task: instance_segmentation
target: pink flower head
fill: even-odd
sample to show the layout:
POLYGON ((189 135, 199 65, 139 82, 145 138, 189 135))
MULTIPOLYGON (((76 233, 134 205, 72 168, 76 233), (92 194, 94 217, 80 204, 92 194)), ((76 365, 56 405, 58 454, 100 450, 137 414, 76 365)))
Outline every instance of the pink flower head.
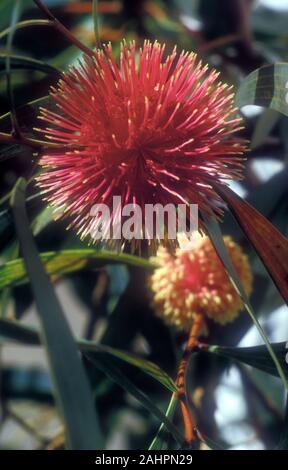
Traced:
MULTIPOLYGON (((235 320, 243 307, 243 303, 232 284, 209 238, 199 236, 193 237, 187 249, 177 249, 174 257, 165 248, 160 246, 156 257, 152 258, 157 267, 150 278, 150 286, 152 294, 152 305, 157 315, 161 317, 169 324, 189 332, 193 323, 199 314, 203 314, 206 319, 210 319, 219 324, 224 325, 235 320)), ((233 241, 230 236, 224 236, 224 242, 232 262, 247 295, 251 295, 253 278, 249 259, 238 244, 233 241)))
POLYGON ((232 136, 241 127, 241 119, 236 116, 231 88, 217 80, 219 74, 214 70, 209 70, 207 65, 203 66, 194 53, 184 52, 177 54, 176 47, 170 55, 165 54, 165 45, 145 41, 142 48, 137 49, 134 43, 122 43, 119 64, 115 59, 110 45, 104 46, 102 50, 96 50, 93 58, 85 57, 60 80, 56 89, 52 88, 51 95, 58 108, 57 112, 42 108, 40 118, 50 125, 42 131, 50 141, 60 145, 56 148, 47 148, 39 161, 43 171, 37 180, 50 204, 57 209, 62 209, 82 238, 89 237, 94 224, 91 209, 97 202, 112 206, 113 196, 121 196, 122 204, 138 204, 144 212, 144 204, 198 204, 200 210, 208 214, 221 215, 218 203, 220 199, 212 186, 226 179, 237 179, 241 177, 242 155, 246 149, 244 141, 232 136))

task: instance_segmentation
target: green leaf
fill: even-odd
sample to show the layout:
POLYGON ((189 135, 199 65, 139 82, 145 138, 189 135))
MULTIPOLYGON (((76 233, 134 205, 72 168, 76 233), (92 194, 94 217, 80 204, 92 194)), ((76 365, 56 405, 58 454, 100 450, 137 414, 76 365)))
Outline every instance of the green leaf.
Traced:
MULTIPOLYGON (((216 345, 204 347, 204 350, 232 360, 235 360, 270 374, 279 378, 279 374, 274 362, 269 354, 265 345, 261 346, 232 348, 228 347, 224 347, 216 345)), ((282 342, 280 343, 272 343, 271 345, 286 376, 288 379, 288 366, 285 357, 287 353, 286 342, 282 342)))
MULTIPOLYGON (((170 434, 168 430, 166 428, 165 424, 162 422, 159 428, 155 437, 150 445, 148 450, 168 450, 168 441, 170 434)), ((172 421, 177 406, 178 400, 177 395, 173 394, 170 400, 167 410, 165 414, 166 418, 172 421)))
POLYGON ((265 140, 269 135, 280 119, 281 114, 273 109, 269 108, 263 112, 257 121, 253 133, 251 140, 250 146, 252 150, 264 144, 265 140))
MULTIPOLYGON (((35 26, 51 26, 51 21, 42 19, 34 19, 32 20, 27 20, 21 21, 16 23, 15 28, 14 26, 15 31, 21 29, 28 27, 35 26)), ((11 32, 11 27, 9 27, 0 32, 0 40, 11 32)), ((10 2, 11 4, 11 0, 7 0, 10 2)))
POLYGON ((168 431, 169 431, 177 442, 181 443, 183 442, 183 438, 181 434, 175 426, 144 392, 134 385, 120 370, 113 362, 103 358, 100 360, 89 354, 88 357, 94 365, 127 392, 132 395, 151 413, 162 422, 163 422, 168 431))
POLYGON ((36 236, 45 228, 46 228, 48 224, 54 220, 53 213, 54 212, 52 207, 48 206, 45 206, 35 218, 31 224, 31 228, 34 236, 36 236))
MULTIPOLYGON (((139 369, 146 374, 151 376, 170 391, 177 391, 177 388, 173 380, 158 366, 150 361, 138 357, 130 353, 82 339, 80 339, 76 342, 79 348, 83 353, 89 352, 91 357, 94 356, 98 359, 104 357, 114 357, 139 369)), ((20 342, 21 344, 30 345, 41 345, 41 340, 39 331, 33 328, 27 326, 20 323, 3 319, 0 319, 0 337, 4 340, 20 342)))
POLYGON ((212 439, 206 435, 201 433, 201 437, 202 437, 206 445, 212 450, 227 450, 229 449, 229 445, 222 443, 217 442, 212 439))
MULTIPOLYGON (((123 253, 119 253, 104 251, 98 251, 94 249, 73 249, 71 250, 64 250, 56 252, 46 252, 40 254, 41 260, 46 270, 49 275, 57 276, 90 268, 97 268, 102 267, 108 264, 126 264, 141 267, 147 269, 153 269, 155 266, 149 261, 139 257, 123 253)), ((9 286, 14 286, 27 283, 28 281, 25 266, 23 259, 18 259, 8 262, 0 267, 0 289, 9 286)))
MULTIPOLYGON (((24 105, 17 108, 17 113, 18 119, 22 120, 24 122, 29 121, 27 120, 35 119, 35 114, 37 114, 39 109, 40 105, 42 106, 49 103, 50 97, 49 95, 45 95, 44 97, 38 98, 29 102, 28 102, 24 105)), ((10 118, 11 114, 12 113, 8 112, 0 116, 0 120, 1 124, 5 124, 6 120, 10 118)))
POLYGON ((65 424, 66 439, 68 447, 72 449, 103 449, 103 441, 89 383, 68 325, 60 304, 48 279, 37 251, 29 225, 25 205, 25 194, 26 184, 25 180, 19 179, 14 189, 11 200, 11 204, 22 253, 34 295, 42 329, 43 340, 49 360, 52 377, 54 382, 57 402, 65 424))
MULTIPOLYGON (((14 227, 12 214, 11 207, 7 206, 7 202, 11 196, 11 192, 8 192, 2 199, 0 202, 0 238, 5 239, 5 233, 14 234, 14 227), (1 207, 3 204, 3 208, 1 207)), ((53 220, 51 208, 46 206, 35 218, 32 223, 31 226, 33 233, 36 236, 53 220)), ((27 196, 26 203, 30 203, 39 197, 40 193, 38 193, 28 197, 27 196)), ((6 258, 2 251, 1 255, 2 257, 1 261, 9 261, 18 257, 14 252, 13 257, 6 258)))
POLYGON ((283 383, 284 387, 288 390, 288 379, 283 368, 276 355, 271 345, 267 336, 259 322, 248 299, 232 262, 229 256, 225 245, 223 239, 219 224, 215 218, 210 218, 203 214, 202 214, 209 237, 228 275, 233 286, 242 300, 246 310, 250 316, 252 320, 264 342, 274 364, 283 383))
POLYGON ((25 345, 33 346, 33 345, 37 346, 41 345, 40 333, 37 329, 29 327, 30 326, 23 325, 18 322, 6 320, 4 319, 0 319, 0 337, 2 340, 15 341, 25 345))
MULTIPOLYGON (((0 294, 0 316, 1 318, 5 317, 8 309, 9 304, 11 299, 12 289, 8 287, 4 289, 3 289, 0 294)), ((4 258, 3 259, 11 260, 17 258, 19 255, 19 244, 17 240, 13 240, 0 255, 4 258)))
POLYGON ((177 388, 173 380, 158 366, 150 361, 140 358, 133 354, 123 351, 108 347, 109 346, 100 345, 84 340, 80 340, 79 343, 82 352, 89 352, 89 357, 92 358, 93 356, 93 350, 97 356, 100 352, 100 359, 103 354, 112 356, 125 362, 136 367, 141 370, 146 374, 151 376, 163 385, 169 390, 173 392, 177 392, 177 388))
MULTIPOLYGON (((35 218, 31 224, 32 232, 34 236, 38 235, 53 219, 53 211, 49 206, 45 206, 35 218)), ((1 253, 2 260, 8 262, 17 259, 19 256, 19 244, 15 237, 10 243, 1 253)), ((1 291, 0 298, 0 316, 5 318, 6 314, 7 307, 11 298, 13 291, 12 287, 6 287, 1 291)), ((1 226, 0 233, 3 231, 1 226)), ((1 217, 0 221, 2 221, 1 217)))
MULTIPOLYGON (((10 71, 21 70, 33 70, 43 72, 49 74, 59 74, 62 72, 55 67, 45 63, 42 61, 27 57, 20 56, 14 55, 10 55, 10 71)), ((7 54, 0 54, 0 73, 6 73, 6 64, 7 54)))
POLYGON ((7 236, 5 235, 10 236, 13 231, 13 221, 12 216, 10 210, 3 208, 0 212, 0 228, 1 244, 0 246, 2 250, 3 239, 4 241, 6 237, 7 236))
MULTIPOLYGON (((10 0, 1 0, 0 3, 0 30, 1 30, 9 23, 11 16, 12 11, 14 6, 14 2, 10 0)), ((26 6, 31 6, 32 2, 31 0, 22 0, 23 4, 23 8, 28 7, 26 6)))
POLYGON ((287 116, 288 116, 288 63, 279 63, 281 62, 270 65, 266 65, 254 71, 245 78, 241 83, 236 95, 236 106, 240 108, 246 105, 257 105, 273 109, 287 116))

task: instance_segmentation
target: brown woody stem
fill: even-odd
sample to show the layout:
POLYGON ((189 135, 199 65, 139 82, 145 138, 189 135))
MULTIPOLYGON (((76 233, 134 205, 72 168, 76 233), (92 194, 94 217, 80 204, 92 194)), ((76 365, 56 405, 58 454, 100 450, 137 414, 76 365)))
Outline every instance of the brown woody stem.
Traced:
POLYGON ((185 440, 187 444, 191 444, 193 441, 198 439, 195 422, 190 409, 185 385, 185 377, 189 359, 190 355, 198 344, 198 339, 204 324, 204 318, 202 314, 199 314, 194 320, 183 356, 179 366, 176 382, 178 389, 177 395, 180 403, 184 426, 185 434, 185 440))

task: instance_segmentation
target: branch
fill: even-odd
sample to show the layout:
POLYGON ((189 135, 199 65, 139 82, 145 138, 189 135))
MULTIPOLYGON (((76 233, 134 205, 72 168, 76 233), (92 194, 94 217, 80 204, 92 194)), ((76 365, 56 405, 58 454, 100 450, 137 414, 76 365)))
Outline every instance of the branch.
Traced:
POLYGON ((194 440, 199 440, 199 434, 196 427, 194 420, 189 407, 185 384, 185 380, 186 374, 189 358, 194 349, 198 346, 198 338, 201 333, 204 323, 204 318, 202 314, 199 314, 195 319, 193 323, 187 344, 181 361, 179 366, 176 384, 179 390, 178 389, 177 395, 179 399, 182 413, 185 431, 185 440, 187 444, 191 444, 194 440))
POLYGON ((36 5, 51 22, 56 30, 57 30, 62 34, 73 44, 85 53, 91 57, 95 56, 94 55, 93 51, 76 38, 51 12, 46 5, 43 4, 41 0, 33 0, 36 5))

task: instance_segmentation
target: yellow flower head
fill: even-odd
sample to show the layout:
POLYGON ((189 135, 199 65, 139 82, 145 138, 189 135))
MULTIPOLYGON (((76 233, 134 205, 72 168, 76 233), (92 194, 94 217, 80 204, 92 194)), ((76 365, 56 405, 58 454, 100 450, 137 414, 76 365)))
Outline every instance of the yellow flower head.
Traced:
MULTIPOLYGON (((196 315, 201 314, 222 325, 231 322, 237 317, 243 306, 242 302, 231 283, 208 237, 195 236, 192 241, 185 249, 178 248, 174 257, 163 247, 159 248, 157 255, 153 260, 158 265, 150 279, 150 285, 153 295, 152 305, 157 315, 162 317, 168 324, 173 325, 185 330, 189 330, 196 315)), ((224 236, 224 243, 247 295, 250 295, 252 288, 252 274, 250 265, 247 257, 243 252, 240 246, 233 241, 230 236, 224 236)))

